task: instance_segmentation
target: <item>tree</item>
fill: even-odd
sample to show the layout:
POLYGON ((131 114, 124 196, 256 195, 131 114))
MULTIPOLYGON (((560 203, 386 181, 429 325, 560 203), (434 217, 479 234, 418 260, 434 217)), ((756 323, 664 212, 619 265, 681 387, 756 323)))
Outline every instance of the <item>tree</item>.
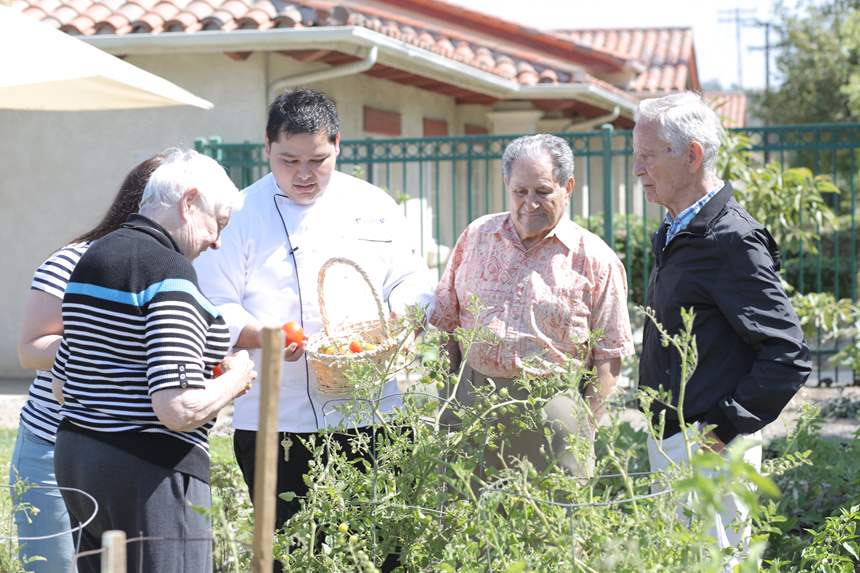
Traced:
POLYGON ((778 9, 780 14, 777 28, 782 38, 782 50, 777 59, 777 67, 782 79, 780 86, 770 94, 764 94, 757 98, 756 109, 759 116, 773 124, 860 121, 860 0, 827 0, 822 3, 804 2, 796 12, 782 6, 778 9))

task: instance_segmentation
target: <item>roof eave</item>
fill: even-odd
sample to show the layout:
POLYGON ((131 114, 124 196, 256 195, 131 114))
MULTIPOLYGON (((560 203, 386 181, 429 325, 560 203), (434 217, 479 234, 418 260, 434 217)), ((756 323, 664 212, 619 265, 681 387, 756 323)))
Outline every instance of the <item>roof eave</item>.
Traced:
POLYGON ((113 54, 138 55, 189 53, 205 53, 318 49, 335 50, 361 57, 364 51, 374 46, 379 48, 379 60, 387 65, 415 72, 438 81, 451 83, 453 78, 461 87, 498 99, 524 99, 581 98, 586 101, 609 109, 618 104, 624 116, 631 117, 636 105, 635 101, 595 85, 584 83, 544 84, 524 86, 516 82, 417 47, 365 28, 352 26, 333 26, 302 29, 240 30, 228 31, 203 31, 192 33, 133 34, 80 36, 80 39, 113 54))
POLYGON ((519 91, 519 97, 538 99, 562 99, 566 98, 577 99, 602 107, 610 109, 615 106, 619 107, 622 116, 632 120, 639 100, 606 89, 600 86, 586 83, 569 83, 567 84, 554 84, 527 86, 522 86, 519 91))
POLYGON ((377 45, 381 63, 424 74, 433 79, 450 82, 452 75, 464 83, 463 87, 493 97, 501 99, 517 89, 519 83, 414 46, 362 27, 346 26, 333 26, 302 29, 239 30, 229 31, 204 31, 189 33, 138 34, 81 36, 80 39, 113 54, 135 55, 172 54, 180 53, 263 52, 316 49, 334 50, 361 57, 364 51, 377 45))

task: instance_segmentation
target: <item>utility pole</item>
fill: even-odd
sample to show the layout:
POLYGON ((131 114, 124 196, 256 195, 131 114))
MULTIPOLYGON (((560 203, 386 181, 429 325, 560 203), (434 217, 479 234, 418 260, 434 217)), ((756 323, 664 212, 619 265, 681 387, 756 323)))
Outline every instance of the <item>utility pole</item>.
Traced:
POLYGON ((719 13, 722 16, 718 21, 722 23, 735 23, 736 41, 737 65, 737 73, 738 75, 737 86, 739 90, 743 90, 742 59, 742 51, 741 32, 744 25, 750 22, 750 18, 755 14, 755 10, 736 7, 736 8, 725 10, 720 10, 719 13))
POLYGON ((771 73, 770 69, 771 53, 771 49, 778 48, 785 46, 785 42, 781 41, 771 44, 770 35, 771 30, 775 25, 769 21, 757 21, 750 23, 753 27, 764 28, 764 46, 752 46, 747 49, 751 51, 763 51, 765 63, 765 85, 764 98, 766 103, 769 99, 771 91, 771 73))

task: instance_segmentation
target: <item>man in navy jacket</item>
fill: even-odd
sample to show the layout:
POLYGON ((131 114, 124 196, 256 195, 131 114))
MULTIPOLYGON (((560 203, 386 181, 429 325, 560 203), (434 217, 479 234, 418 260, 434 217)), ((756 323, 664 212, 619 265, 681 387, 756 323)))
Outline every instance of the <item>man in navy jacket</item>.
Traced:
MULTIPOLYGON (((671 335, 682 329, 680 309, 691 308, 696 312, 693 328, 698 351, 698 365, 686 386, 683 410, 685 422, 714 427, 708 436, 712 450, 721 451, 739 435, 754 442, 744 457, 754 465, 761 466, 761 428, 775 420, 788 402, 804 383, 812 368, 798 319, 779 280, 779 249, 768 231, 732 198, 732 186, 718 177, 714 168, 723 130, 717 117, 698 95, 688 92, 640 102, 634 134, 634 170, 643 185, 648 201, 664 206, 669 212, 653 238, 654 267, 649 280, 647 304, 671 335)), ((640 387, 661 388, 672 393, 672 409, 655 402, 650 413, 655 418, 664 409, 666 421, 660 446, 649 440, 649 458, 654 472, 673 462, 685 461, 686 451, 677 412, 681 377, 680 358, 674 347, 662 347, 660 334, 651 322, 645 324, 639 379, 640 387)), ((743 522, 746 510, 733 499, 727 501, 712 531, 724 548, 747 542, 750 529, 743 522)))

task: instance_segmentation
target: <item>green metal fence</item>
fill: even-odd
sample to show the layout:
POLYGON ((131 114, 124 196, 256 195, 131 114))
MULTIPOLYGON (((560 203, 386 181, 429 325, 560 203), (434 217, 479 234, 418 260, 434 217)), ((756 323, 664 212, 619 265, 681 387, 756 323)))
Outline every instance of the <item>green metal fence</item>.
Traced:
MULTIPOLYGON (((356 174, 385 189, 403 203, 404 212, 414 232, 415 245, 441 273, 448 252, 465 226, 479 216, 508 209, 502 181, 500 160, 506 145, 517 136, 461 136, 451 137, 342 140, 338 169, 356 174)), ((736 130, 751 139, 750 149, 767 161, 778 161, 783 167, 806 166, 818 174, 830 174, 843 192, 831 205, 843 223, 840 229, 823 235, 816 255, 801 251, 784 253, 786 273, 801 292, 827 291, 857 300, 858 275, 857 258, 857 190, 860 124, 820 124, 745 128, 736 130)), ((576 189, 570 204, 570 216, 602 236, 622 258, 627 271, 631 300, 642 302, 650 270, 650 236, 663 214, 660 208, 648 204, 632 172, 632 132, 603 127, 600 131, 557 134, 569 143, 575 154, 576 189)), ((213 156, 226 167, 238 187, 245 187, 269 171, 262 143, 225 143, 217 138, 196 140, 197 150, 213 156)), ((819 357, 835 352, 835 348, 820 348, 819 357)))

